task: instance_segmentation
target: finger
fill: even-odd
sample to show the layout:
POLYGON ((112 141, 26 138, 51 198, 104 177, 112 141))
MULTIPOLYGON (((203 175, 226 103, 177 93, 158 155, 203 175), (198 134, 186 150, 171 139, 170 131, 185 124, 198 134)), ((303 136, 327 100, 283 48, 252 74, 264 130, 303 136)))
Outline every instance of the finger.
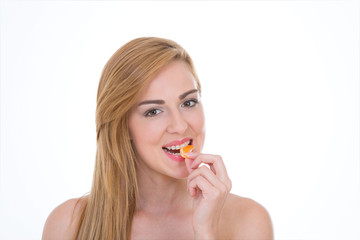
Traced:
POLYGON ((220 185, 222 185, 221 181, 218 178, 209 168, 205 166, 201 166, 201 167, 192 171, 189 175, 187 181, 188 183, 197 177, 201 176, 202 177, 203 177, 211 184, 215 187, 223 187, 220 185))
POLYGON ((202 163, 208 164, 209 165, 211 170, 223 181, 228 181, 229 179, 226 168, 223 161, 221 157, 217 155, 205 154, 199 154, 192 163, 191 168, 198 168, 198 166, 202 163))
POLYGON ((229 186, 228 182, 222 182, 208 167, 204 166, 201 167, 195 170, 190 174, 188 178, 187 183, 189 186, 189 183, 199 176, 205 178, 210 184, 221 192, 221 193, 225 194, 231 191, 231 183, 229 186))
MULTIPOLYGON (((186 153, 186 156, 190 159, 194 160, 199 156, 203 154, 200 153, 188 152, 190 153, 186 153)), ((212 165, 211 163, 211 165, 209 164, 210 169, 216 174, 216 170, 215 169, 212 165)), ((201 163, 200 161, 200 163, 194 166, 192 164, 192 168, 194 169, 198 168, 198 167, 201 163)), ((215 156, 217 155, 212 155, 215 156)))
POLYGON ((191 196, 195 196, 198 188, 199 189, 200 189, 204 198, 208 198, 208 197, 212 192, 216 192, 216 190, 204 177, 200 176, 198 176, 198 177, 192 180, 189 184, 188 188, 191 196))
POLYGON ((189 174, 193 171, 195 170, 191 168, 191 165, 193 161, 192 159, 185 158, 185 164, 187 169, 189 173, 189 174))
POLYGON ((188 152, 183 154, 188 158, 194 160, 198 155, 199 157, 200 153, 192 152, 188 152))

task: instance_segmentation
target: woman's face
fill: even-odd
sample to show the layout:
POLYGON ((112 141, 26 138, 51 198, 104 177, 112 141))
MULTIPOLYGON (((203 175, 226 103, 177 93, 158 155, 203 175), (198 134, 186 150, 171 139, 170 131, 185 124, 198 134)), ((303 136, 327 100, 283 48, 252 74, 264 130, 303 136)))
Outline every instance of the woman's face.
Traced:
POLYGON ((143 170, 176 178, 184 178, 188 176, 188 172, 184 160, 179 153, 179 148, 190 143, 194 148, 193 152, 200 152, 203 146, 205 134, 204 117, 203 109, 197 89, 195 81, 185 62, 179 61, 174 61, 167 65, 156 75, 131 111, 129 118, 129 126, 131 138, 136 147, 138 158, 139 167, 143 170))

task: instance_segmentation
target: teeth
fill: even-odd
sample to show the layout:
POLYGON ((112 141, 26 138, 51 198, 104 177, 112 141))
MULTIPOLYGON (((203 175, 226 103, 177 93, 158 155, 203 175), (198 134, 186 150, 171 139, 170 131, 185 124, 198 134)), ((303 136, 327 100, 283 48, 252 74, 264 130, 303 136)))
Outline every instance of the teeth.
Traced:
POLYGON ((169 150, 165 148, 164 150, 169 153, 173 155, 175 155, 180 156, 180 153, 173 153, 169 151, 167 151, 169 150))
POLYGON ((181 145, 180 148, 182 148, 188 145, 189 145, 190 141, 190 140, 186 142, 181 145))
MULTIPOLYGON (((171 150, 179 150, 179 149, 184 147, 188 145, 189 145, 190 141, 190 140, 180 145, 170 146, 172 147, 166 147, 166 149, 171 150)), ((176 155, 180 155, 178 154, 173 154, 176 155)))

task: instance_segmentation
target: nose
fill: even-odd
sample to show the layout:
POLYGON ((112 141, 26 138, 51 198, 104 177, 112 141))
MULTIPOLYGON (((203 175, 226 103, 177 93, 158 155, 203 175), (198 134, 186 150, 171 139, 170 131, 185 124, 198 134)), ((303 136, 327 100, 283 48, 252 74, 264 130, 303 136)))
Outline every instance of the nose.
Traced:
POLYGON ((170 133, 175 133, 182 134, 187 130, 188 126, 188 124, 182 115, 179 111, 173 111, 170 118, 169 119, 167 130, 170 133))

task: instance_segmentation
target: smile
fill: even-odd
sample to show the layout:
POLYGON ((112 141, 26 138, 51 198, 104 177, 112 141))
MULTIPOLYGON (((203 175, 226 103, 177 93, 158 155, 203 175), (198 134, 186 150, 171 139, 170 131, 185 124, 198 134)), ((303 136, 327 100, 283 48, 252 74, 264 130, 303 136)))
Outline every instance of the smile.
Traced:
POLYGON ((180 148, 182 148, 188 145, 193 141, 191 139, 179 145, 175 145, 163 147, 163 150, 168 153, 176 156, 180 156, 180 148))

